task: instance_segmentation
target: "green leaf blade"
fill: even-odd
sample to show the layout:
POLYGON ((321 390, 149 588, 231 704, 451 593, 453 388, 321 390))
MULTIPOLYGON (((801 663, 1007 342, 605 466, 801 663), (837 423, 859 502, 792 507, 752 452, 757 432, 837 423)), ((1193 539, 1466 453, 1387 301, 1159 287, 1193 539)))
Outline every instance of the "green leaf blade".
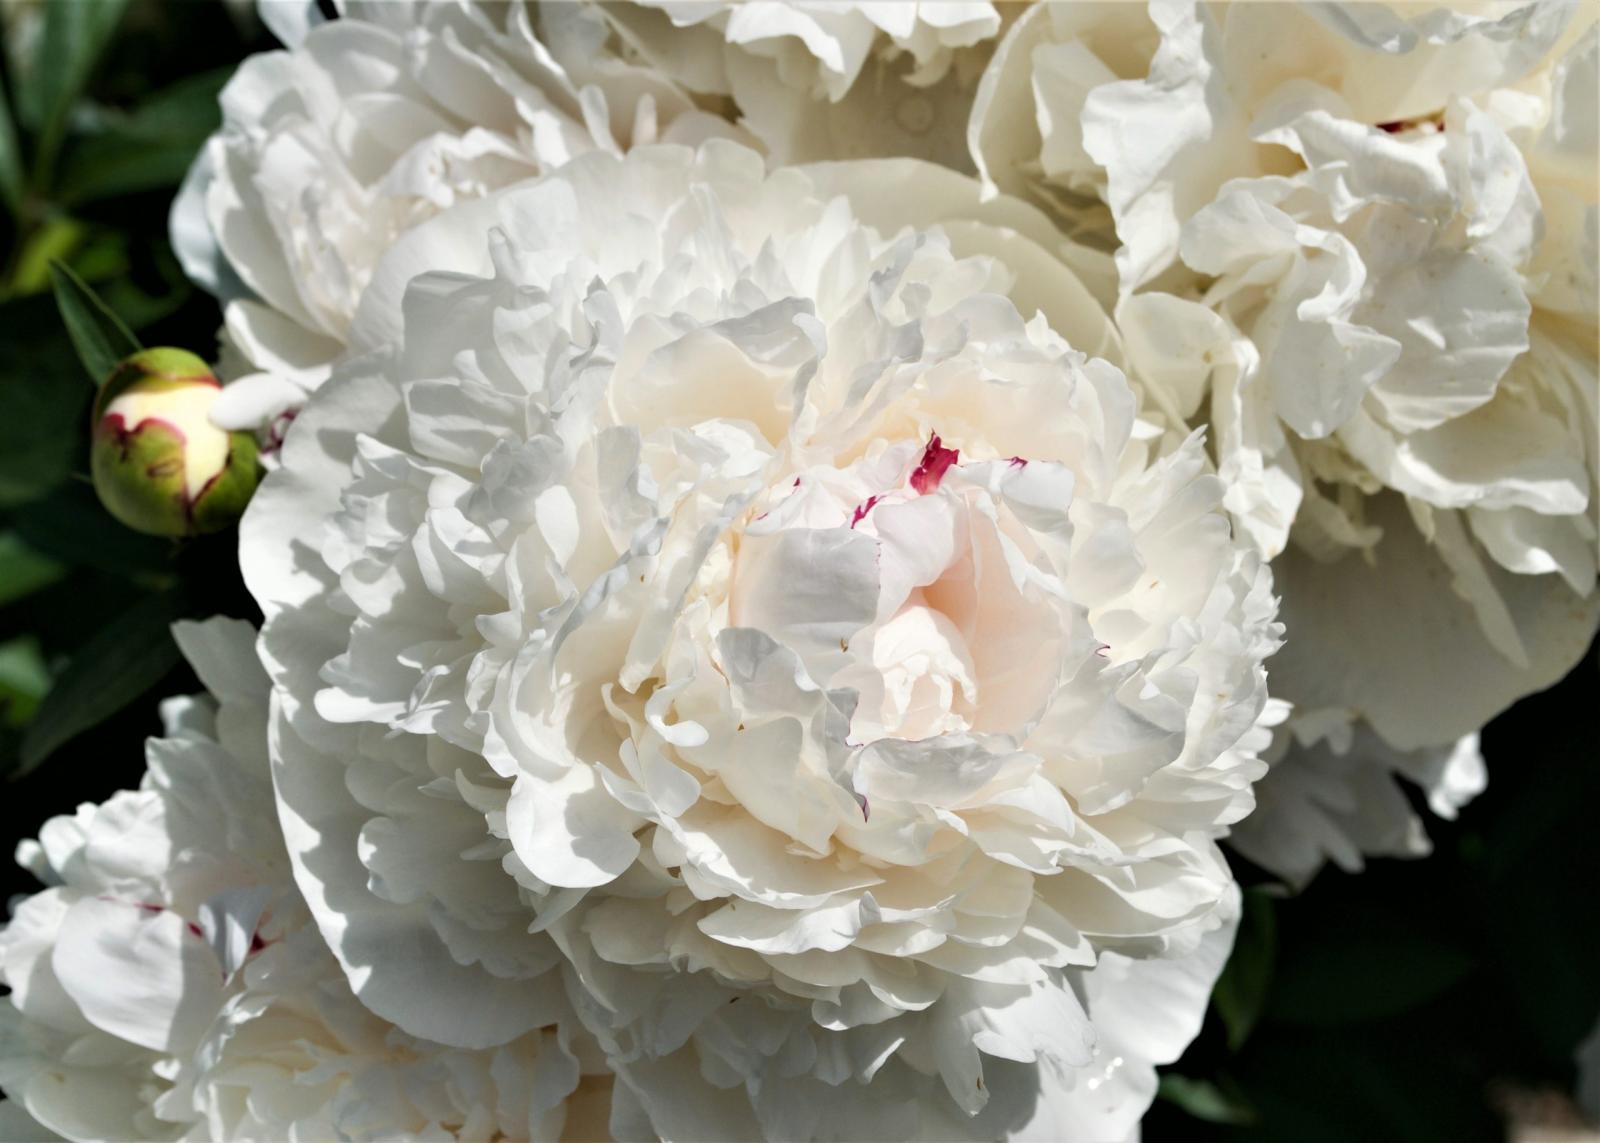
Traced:
POLYGON ((208 137, 221 126, 220 93, 234 70, 225 68, 185 78, 148 96, 131 114, 103 111, 95 129, 81 132, 63 155, 58 194, 61 200, 72 207, 148 190, 177 187, 208 137))
POLYGON ((141 348, 136 337, 121 320, 82 279, 60 262, 52 262, 50 269, 58 308, 79 357, 97 387, 104 382, 120 361, 141 348))
POLYGON ((76 464, 82 464, 88 448, 87 428, 90 391, 79 382, 79 368, 51 298, 41 295, 0 302, 0 327, 8 332, 0 341, 0 401, 4 402, 7 414, 0 418, 0 509, 18 507, 37 500, 63 485, 76 464))
POLYGON ((1195 1118, 1210 1123, 1232 1126, 1246 1126, 1257 1122, 1257 1113, 1232 1085, 1168 1073, 1161 1076, 1157 1097, 1173 1104, 1195 1118))
POLYGON ((171 541, 136 533, 113 521, 88 482, 69 481, 36 501, 14 512, 11 523, 19 538, 37 552, 68 567, 91 568, 147 588, 162 589, 171 585, 178 550, 171 541))
POLYGON ((18 91, 19 115, 37 138, 33 176, 36 191, 49 188, 72 108, 93 74, 123 15, 128 0, 66 0, 45 5, 43 27, 29 71, 28 81, 18 91))
POLYGON ((36 638, 24 636, 0 642, 0 725, 11 731, 24 726, 35 716, 42 697, 47 693, 51 681, 36 638))
POLYGON ((0 607, 7 606, 59 581, 66 573, 66 568, 60 563, 27 544, 13 529, 0 531, 0 607))
POLYGON ((1213 991, 1212 1002, 1225 1027, 1229 1048, 1236 1052, 1244 1044, 1264 1009, 1271 983, 1276 952, 1276 929, 1271 899, 1261 892, 1253 890, 1244 894, 1244 910, 1232 953, 1213 991))
POLYGON ((1342 940, 1299 950, 1293 960, 1282 964, 1263 1016, 1271 1022, 1318 1028, 1337 1028, 1390 1018, 1430 1003, 1464 981, 1475 967, 1475 959, 1465 949, 1434 934, 1408 930, 1397 921, 1381 930, 1353 933, 1342 940))
POLYGON ((23 197, 25 182, 25 168, 11 109, 5 93, 4 85, 0 83, 0 198, 14 216, 18 213, 23 197))
POLYGON ((28 773, 70 741, 130 704, 159 682, 182 658, 170 632, 170 624, 183 615, 182 598, 176 591, 148 596, 103 628, 74 654, 71 662, 44 697, 22 739, 18 765, 8 777, 13 780, 28 773))

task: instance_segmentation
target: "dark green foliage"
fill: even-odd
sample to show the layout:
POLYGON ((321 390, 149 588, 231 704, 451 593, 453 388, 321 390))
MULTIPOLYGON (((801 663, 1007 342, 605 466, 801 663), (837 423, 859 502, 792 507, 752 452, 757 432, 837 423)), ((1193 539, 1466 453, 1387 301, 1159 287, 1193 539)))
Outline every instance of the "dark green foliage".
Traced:
MULTIPOLYGON (((237 23, 223 4, 123 0, 72 0, 31 6, 34 34, 0 50, 0 421, 0 803, 6 810, 5 852, 55 814, 137 784, 143 763, 142 740, 159 729, 158 700, 196 687, 167 630, 171 619, 222 614, 258 619, 239 577, 235 530, 180 543, 139 535, 118 524, 99 503, 88 481, 90 401, 113 364, 142 343, 180 345, 212 358, 220 315, 216 302, 185 283, 167 240, 167 216, 173 195, 202 140, 221 120, 215 96, 240 59, 274 45, 261 27, 237 23)), ((27 873, 4 861, 4 894, 34 890, 27 873)))

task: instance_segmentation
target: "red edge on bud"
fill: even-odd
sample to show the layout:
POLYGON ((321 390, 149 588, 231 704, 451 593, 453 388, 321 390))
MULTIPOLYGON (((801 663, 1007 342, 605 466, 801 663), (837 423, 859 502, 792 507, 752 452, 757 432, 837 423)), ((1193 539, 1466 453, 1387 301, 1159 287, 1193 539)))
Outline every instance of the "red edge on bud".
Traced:
POLYGON ((130 439, 148 425, 162 427, 174 434, 180 444, 187 445, 187 436, 177 424, 160 417, 145 417, 130 429, 121 413, 109 413, 102 417, 100 423, 101 428, 114 437, 126 460, 130 439))

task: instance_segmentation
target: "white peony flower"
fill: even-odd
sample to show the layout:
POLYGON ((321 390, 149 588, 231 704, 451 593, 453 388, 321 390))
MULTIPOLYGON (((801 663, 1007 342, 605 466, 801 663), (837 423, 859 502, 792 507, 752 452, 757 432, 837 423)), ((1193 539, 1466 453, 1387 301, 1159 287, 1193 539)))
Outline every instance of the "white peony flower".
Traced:
MULTIPOLYGON (((46 1130, 73 1139, 558 1138, 565 1123, 598 1138, 605 1120, 605 1076, 584 1077, 567 1041, 573 1030, 538 1029, 489 1053, 443 1047, 400 1033, 358 1004, 298 898, 274 814, 266 748, 268 683, 254 656, 254 630, 241 621, 216 619, 177 625, 175 634, 212 696, 169 700, 162 708, 166 736, 148 744, 149 771, 141 788, 51 820, 18 856, 49 887, 16 903, 0 938, 0 978, 12 991, 0 1007, 0 1082, 16 1116, 24 1112, 46 1130)), ((525 987, 544 991, 560 1010, 563 985, 555 974, 525 987)))
POLYGON ((273 446, 307 393, 321 383, 344 344, 355 308, 375 264, 400 234, 447 207, 554 168, 575 155, 665 139, 691 142, 729 126, 695 108, 686 94, 663 76, 625 61, 598 9, 573 4, 463 3, 429 0, 400 4, 349 0, 340 19, 316 23, 314 6, 263 5, 289 48, 246 59, 222 94, 223 126, 202 151, 172 210, 173 242, 190 276, 225 301, 225 360, 242 355, 245 374, 229 385, 215 415, 224 428, 265 428, 273 446))
POLYGON ((1083 108, 1091 91, 1118 80, 1145 76, 1161 37, 1142 4, 1088 1, 1080 3, 1033 3, 1025 6, 995 48, 977 87, 967 129, 968 150, 978 173, 989 187, 1039 203, 1077 239, 1108 250, 1116 247, 1115 223, 1106 204, 1106 172, 1085 150, 1083 108))
POLYGON ((280 808, 301 889, 364 1004, 416 1036, 484 1048, 524 1033, 541 1018, 524 1009, 548 933, 588 992, 581 1010, 620 1080, 612 1129, 681 1138, 1126 1137, 1154 1095, 1153 1063, 1174 1058, 1194 1031, 1232 935, 1235 889, 1213 840, 1250 809, 1265 692, 1262 662, 1279 641, 1269 577, 1258 556, 1235 545, 1198 438, 1163 442, 1135 420, 1134 397, 1117 368, 1079 350, 1118 351, 1102 309, 1050 249, 1060 241, 1034 210, 1004 198, 980 208, 978 183, 909 159, 766 172, 756 152, 722 142, 580 157, 546 178, 449 211, 405 236, 377 270, 350 335, 354 356, 305 408, 243 526, 243 565, 268 619, 261 648, 275 683, 274 751, 280 808))
POLYGON ((647 0, 638 4, 605 4, 602 9, 625 41, 651 68, 704 99, 729 99, 741 124, 757 137, 776 163, 904 156, 924 158, 961 171, 970 168, 962 138, 976 83, 1004 20, 1003 7, 985 1, 905 0, 895 3, 810 0, 719 2, 647 0))
MULTIPOLYGON (((1475 752, 1464 738, 1517 698, 1559 678, 1588 647, 1600 609, 1596 593, 1597 349, 1595 270, 1600 233, 1595 98, 1598 46, 1594 8, 1540 1, 1482 15, 1440 9, 1413 16, 1374 5, 1074 5, 1029 12, 1012 27, 980 89, 969 141, 994 184, 1042 200, 1085 235, 1115 223, 1123 299, 1116 310, 1134 374, 1173 419, 1210 422, 1229 510, 1275 565, 1290 642, 1274 664, 1274 690, 1319 727, 1331 713, 1377 732, 1306 752, 1324 733, 1308 724, 1283 734, 1289 752, 1262 806, 1343 805, 1344 837, 1328 849, 1426 847, 1398 789, 1375 790, 1438 756, 1475 752)), ((1309 838, 1328 821, 1309 811, 1245 828, 1282 844, 1257 858, 1298 880, 1309 838)))

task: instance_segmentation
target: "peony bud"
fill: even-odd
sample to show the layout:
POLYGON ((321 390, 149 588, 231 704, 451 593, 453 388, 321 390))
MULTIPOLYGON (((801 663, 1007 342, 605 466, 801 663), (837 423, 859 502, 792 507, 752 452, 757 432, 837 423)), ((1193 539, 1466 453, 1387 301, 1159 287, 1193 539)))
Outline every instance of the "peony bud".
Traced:
POLYGON ((251 433, 221 430, 210 421, 210 411, 222 388, 201 358, 180 349, 158 348, 135 353, 121 362, 105 383, 94 405, 91 462, 94 486, 103 504, 119 521, 142 533, 173 536, 197 535, 224 529, 239 518, 259 479, 256 441, 251 433))

